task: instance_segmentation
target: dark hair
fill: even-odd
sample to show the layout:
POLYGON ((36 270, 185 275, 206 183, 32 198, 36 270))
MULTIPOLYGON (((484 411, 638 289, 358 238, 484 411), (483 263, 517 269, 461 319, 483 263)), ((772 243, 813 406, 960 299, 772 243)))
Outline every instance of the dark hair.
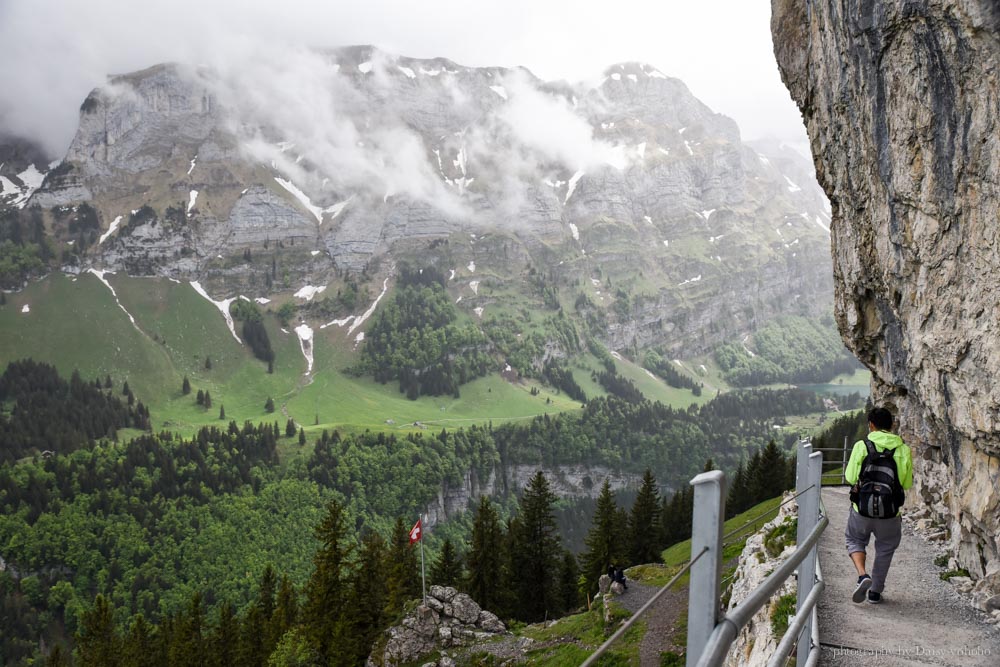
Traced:
POLYGON ((877 429, 887 431, 891 430, 893 425, 893 416, 887 409, 880 407, 876 407, 869 411, 867 417, 869 422, 874 425, 877 429))

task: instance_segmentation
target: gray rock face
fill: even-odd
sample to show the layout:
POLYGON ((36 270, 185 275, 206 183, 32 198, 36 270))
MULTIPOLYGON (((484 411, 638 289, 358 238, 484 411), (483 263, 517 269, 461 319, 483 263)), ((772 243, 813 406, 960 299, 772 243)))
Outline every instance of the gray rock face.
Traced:
POLYGON ((477 603, 464 593, 458 593, 453 587, 431 586, 427 600, 404 618, 399 625, 388 629, 381 640, 376 643, 366 663, 373 667, 389 667, 418 660, 422 657, 437 650, 463 646, 471 646, 507 631, 505 625, 492 613, 481 609, 477 603))
POLYGON ((824 0, 805 4, 791 0, 773 0, 772 32, 782 77, 802 111, 813 147, 818 176, 832 204, 836 319, 846 343, 873 372, 873 398, 898 412, 901 434, 915 449, 915 486, 910 503, 926 504, 950 532, 950 545, 960 563, 978 578, 998 568, 1000 523, 1000 493, 995 472, 1000 464, 1000 355, 998 319, 998 212, 1000 208, 1000 43, 1000 7, 990 0, 929 0, 922 2, 824 0))

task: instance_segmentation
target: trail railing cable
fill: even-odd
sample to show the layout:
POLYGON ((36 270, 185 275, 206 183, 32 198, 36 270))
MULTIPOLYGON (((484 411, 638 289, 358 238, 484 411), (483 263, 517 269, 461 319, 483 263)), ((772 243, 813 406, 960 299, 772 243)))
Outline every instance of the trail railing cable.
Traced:
POLYGON ((817 603, 825 587, 818 565, 817 544, 829 521, 821 512, 821 497, 823 454, 813 451, 811 443, 802 440, 797 448, 796 493, 778 506, 751 519, 738 528, 722 534, 726 496, 726 477, 720 470, 698 474, 690 483, 694 488, 691 548, 692 557, 686 565, 583 663, 581 667, 590 667, 686 573, 690 571, 686 667, 712 667, 722 664, 739 632, 793 574, 797 574, 796 613, 769 661, 769 667, 779 667, 787 662, 794 648, 797 666, 813 667, 819 659, 819 635, 817 619, 817 603), (721 593, 732 577, 722 578, 723 550, 736 541, 725 542, 783 506, 798 499, 797 548, 773 572, 728 613, 722 613, 721 593))

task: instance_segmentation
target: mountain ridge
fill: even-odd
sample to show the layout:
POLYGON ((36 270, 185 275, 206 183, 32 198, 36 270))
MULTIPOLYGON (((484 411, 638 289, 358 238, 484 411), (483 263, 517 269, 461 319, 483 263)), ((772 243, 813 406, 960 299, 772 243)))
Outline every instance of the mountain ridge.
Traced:
POLYGON ((411 59, 360 46, 301 55, 294 62, 323 85, 282 83, 279 76, 255 89, 237 76, 189 65, 163 64, 112 78, 83 101, 79 129, 65 157, 25 203, 41 209, 56 245, 72 245, 61 264, 68 272, 90 268, 199 281, 211 292, 229 297, 253 290, 267 297, 298 292, 301 285, 340 285, 345 276, 365 275, 380 284, 397 260, 425 261, 449 272, 468 287, 452 292, 470 312, 493 304, 486 288, 522 290, 529 269, 546 266, 546 279, 568 302, 584 294, 609 323, 599 335, 613 349, 666 343, 678 351, 703 352, 725 339, 748 333, 778 312, 817 315, 828 310, 827 212, 816 184, 794 182, 765 156, 740 141, 737 124, 699 102, 682 83, 641 62, 612 65, 596 87, 542 82, 522 68, 466 68, 445 59, 411 59), (49 213, 86 203, 96 211, 97 224, 90 239, 72 232, 72 219, 49 213), (289 85, 286 111, 276 111, 262 98, 289 85), (253 255, 269 258, 271 268, 243 260, 253 255))

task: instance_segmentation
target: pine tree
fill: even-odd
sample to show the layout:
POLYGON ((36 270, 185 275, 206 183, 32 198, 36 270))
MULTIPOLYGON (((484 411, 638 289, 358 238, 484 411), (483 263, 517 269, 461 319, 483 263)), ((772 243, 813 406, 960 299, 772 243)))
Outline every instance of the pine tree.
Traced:
POLYGON ((296 428, 294 420, 290 418, 286 421, 285 433, 286 437, 292 437, 296 435, 296 428))
POLYGON ((208 662, 211 667, 236 667, 239 654, 240 640, 240 625, 233 606, 230 602, 226 601, 220 605, 219 614, 219 619, 208 639, 208 662))
POLYGON ((212 364, 211 360, 209 356, 206 356, 205 362, 204 365, 205 370, 211 370, 212 368, 212 364))
POLYGON ((488 497, 482 496, 476 511, 472 530, 468 560, 468 573, 466 585, 469 594, 482 608, 493 611, 499 610, 500 584, 501 580, 503 532, 497 513, 488 497))
POLYGON ((210 397, 210 392, 206 390, 204 396, 204 406, 206 409, 211 408, 212 404, 211 395, 210 397))
POLYGON ((274 612, 271 617, 271 623, 268 629, 268 634, 271 642, 275 645, 280 642, 282 637, 297 624, 299 613, 298 596, 292 583, 287 575, 282 575, 277 594, 274 612))
POLYGON ((430 582, 437 585, 454 587, 462 580, 463 570, 462 560, 449 537, 443 543, 439 557, 430 570, 430 582))
POLYGON ((364 664, 374 642, 387 624, 388 619, 385 612, 388 595, 387 581, 389 566, 389 559, 385 541, 377 532, 371 531, 362 537, 358 559, 349 584, 349 635, 352 640, 351 650, 355 663, 359 665, 364 664))
POLYGON ((304 446, 306 443, 306 436, 304 430, 304 428, 300 427, 298 439, 298 442, 300 446, 304 446))
POLYGON ((510 538, 512 578, 511 589, 520 617, 524 620, 532 622, 541 620, 559 610, 561 606, 556 594, 556 582, 561 545, 552 508, 556 500, 542 471, 538 471, 531 479, 521 498, 519 516, 511 523, 510 538))
POLYGON ((153 647, 152 635, 153 629, 146 621, 143 615, 139 614, 134 618, 124 643, 121 663, 122 667, 154 667, 156 663, 156 658, 153 647))
POLYGON ((733 475, 731 484, 727 494, 726 511, 727 519, 746 510, 749 506, 749 496, 747 484, 745 468, 742 460, 733 475))
MULTIPOLYGON (((72 667, 70 653, 64 649, 63 645, 56 643, 45 660, 45 667, 72 667)), ((3 293, 0 291, 0 305, 3 305, 2 300, 3 293)))
POLYGON ((225 412, 224 405, 220 404, 220 410, 219 419, 221 420, 225 420, 226 418, 226 414, 225 412))
POLYGON ((316 649, 325 665, 347 665, 352 663, 338 650, 347 639, 346 598, 344 591, 347 575, 346 569, 350 561, 352 549, 344 521, 343 510, 338 501, 334 500, 329 503, 326 516, 316 529, 315 535, 320 545, 313 558, 314 569, 306 588, 307 595, 303 611, 303 623, 308 640, 316 649))
POLYGON ((593 595, 597 590, 598 580, 606 571, 609 566, 622 564, 627 554, 625 525, 620 522, 618 510, 609 482, 605 479, 599 494, 591 527, 585 539, 586 551, 583 557, 583 573, 586 579, 588 592, 593 595))
POLYGON ((129 385, 127 381, 124 381, 123 385, 122 394, 122 395, 127 396, 132 393, 131 392, 129 385))
POLYGON ((196 395, 196 401, 197 405, 202 406, 205 404, 204 399, 205 394, 203 390, 199 389, 196 395))
POLYGON ((746 481, 748 500, 748 507, 752 506, 763 500, 762 493, 765 485, 764 476, 761 465, 761 451, 756 450, 747 465, 746 472, 746 481))
POLYGON ((106 389, 110 389, 114 386, 111 379, 110 374, 107 374, 104 383, 104 388, 106 389))
POLYGON ((760 496, 758 502, 779 496, 786 488, 787 467, 784 456, 772 438, 764 448, 761 454, 761 479, 760 496))
POLYGON ((264 408, 267 413, 273 413, 275 410, 275 405, 273 399, 269 396, 266 401, 264 408))
POLYGON ((393 616, 399 612, 406 601, 420 597, 422 588, 420 578, 418 558, 415 547, 409 543, 409 529, 401 518, 397 518, 392 530, 389 548, 386 582, 387 584, 386 611, 388 615, 393 616))
POLYGON ((262 637, 262 655, 267 656, 272 652, 279 638, 273 636, 271 632, 273 614, 275 607, 275 598, 277 583, 277 577, 272 565, 268 564, 262 573, 256 605, 260 612, 260 622, 263 628, 262 637))
POLYGON ((241 627, 238 657, 238 665, 252 667, 263 667, 268 659, 264 648, 266 628, 260 607, 253 604, 247 611, 241 627))
POLYGON ((116 632, 113 617, 113 609, 108 599, 98 593, 93 607, 83 614, 78 632, 75 637, 76 641, 79 667, 115 667, 119 665, 121 655, 122 641, 116 632))
POLYGON ((631 564, 641 564, 659 562, 661 550, 655 531, 659 521, 659 496, 656 486, 656 481, 652 474, 651 470, 647 468, 644 474, 642 484, 631 510, 628 523, 629 535, 629 547, 631 564))
POLYGON ((182 395, 186 395, 190 394, 191 390, 191 386, 189 380, 187 376, 184 376, 182 384, 182 395))
POLYGON ((575 557, 570 551, 566 550, 564 552, 559 575, 559 595, 562 605, 563 612, 571 612, 577 609, 580 605, 579 572, 579 568, 575 557))
POLYGON ((258 595, 257 605, 260 609, 262 613, 262 617, 265 623, 270 622, 275 606, 275 597, 277 585, 277 577, 274 569, 271 564, 267 564, 261 576, 258 595))
POLYGON ((194 592, 186 610, 176 621, 168 650, 169 662, 170 666, 187 667, 199 667, 203 664, 205 652, 205 644, 203 634, 203 618, 202 599, 200 592, 194 592))

